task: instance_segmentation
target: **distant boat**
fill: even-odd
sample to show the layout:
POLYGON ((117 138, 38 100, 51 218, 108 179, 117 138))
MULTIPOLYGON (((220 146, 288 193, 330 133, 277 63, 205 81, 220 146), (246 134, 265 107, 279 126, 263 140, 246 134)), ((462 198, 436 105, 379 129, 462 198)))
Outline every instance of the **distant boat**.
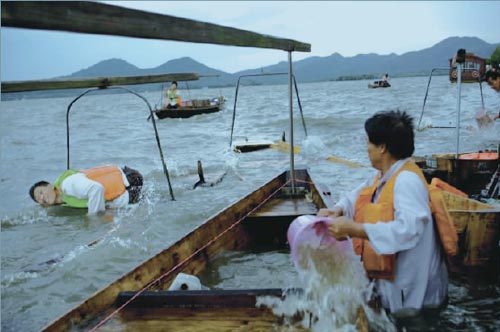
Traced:
POLYGON ((384 88, 391 87, 390 83, 389 82, 380 80, 381 81, 375 81, 372 83, 368 84, 368 88, 384 88))
MULTIPOLYGON (((486 69, 486 60, 472 53, 465 53, 465 61, 463 65, 461 76, 461 83, 475 83, 480 82, 485 75, 486 69)), ((450 66, 449 71, 449 76, 450 82, 455 83, 457 82, 457 71, 453 63, 453 58, 450 58, 449 61, 450 66)))
POLYGON ((223 97, 217 97, 219 98, 205 99, 199 99, 191 100, 184 102, 182 106, 175 108, 167 108, 166 106, 160 109, 156 109, 155 112, 156 116, 160 119, 169 118, 188 118, 196 115, 203 114, 219 112, 221 110, 221 106, 225 101, 223 97))

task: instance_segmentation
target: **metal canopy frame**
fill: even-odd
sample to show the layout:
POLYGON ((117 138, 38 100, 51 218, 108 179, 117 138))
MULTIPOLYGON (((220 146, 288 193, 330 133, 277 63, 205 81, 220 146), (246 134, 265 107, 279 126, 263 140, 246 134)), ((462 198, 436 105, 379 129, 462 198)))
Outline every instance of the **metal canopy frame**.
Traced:
MULTIPOLYGON (((423 103, 421 113, 418 124, 417 129, 418 130, 420 131, 424 129, 420 127, 424 112, 426 103, 428 96, 429 91, 431 82, 434 72, 439 71, 449 71, 450 69, 451 68, 447 68, 441 67, 443 68, 433 68, 430 73, 423 103)), ((483 82, 479 81, 480 93, 482 106, 484 109, 484 100, 482 88, 482 83, 483 82)), ((456 127, 448 126, 440 126, 438 127, 433 127, 431 128, 442 129, 452 129, 456 127)), ((457 78, 457 85, 459 85, 458 80, 457 78)), ((459 83, 462 84, 462 82, 459 83)))
MULTIPOLYGON (((169 188, 169 192, 172 200, 176 200, 175 199, 167 167, 165 162, 163 153, 154 116, 151 116, 154 112, 146 98, 135 92, 131 90, 124 87, 118 86, 113 87, 109 87, 109 89, 121 89, 126 91, 134 95, 143 100, 146 104, 149 110, 150 115, 153 119, 152 120, 155 136, 161 159, 164 173, 167 179, 168 184, 169 188)), ((101 90, 101 88, 93 88, 87 90, 79 95, 74 99, 71 102, 68 106, 66 114, 66 126, 67 158, 67 169, 70 170, 70 139, 69 114, 71 109, 75 102, 84 96, 92 92, 101 90)))
POLYGON ((290 126, 290 167, 292 187, 292 192, 295 193, 295 178, 293 144, 293 122, 292 51, 311 52, 311 44, 297 41, 204 22, 132 9, 95 2, 73 1, 5 1, 1 3, 1 26, 33 29, 67 31, 73 32, 131 37, 224 45, 275 49, 287 51, 288 55, 288 74, 290 126))
MULTIPOLYGON (((236 115, 236 108, 237 102, 240 83, 242 78, 253 77, 279 76, 280 75, 289 75, 285 72, 277 72, 275 73, 269 73, 251 74, 243 75, 239 76, 236 87, 235 93, 235 97, 233 111, 231 130, 229 147, 231 148, 232 144, 233 134, 236 115)), ((307 137, 307 130, 305 122, 301 103, 296 80, 294 75, 292 75, 296 95, 299 108, 301 115, 302 122, 305 134, 307 137)))

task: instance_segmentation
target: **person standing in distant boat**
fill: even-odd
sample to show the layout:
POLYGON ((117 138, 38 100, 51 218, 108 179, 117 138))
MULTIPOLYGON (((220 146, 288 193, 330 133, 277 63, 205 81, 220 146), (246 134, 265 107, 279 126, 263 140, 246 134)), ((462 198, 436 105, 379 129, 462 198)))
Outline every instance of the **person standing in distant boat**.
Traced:
POLYGON ((177 82, 173 81, 171 86, 167 91, 167 108, 171 109, 172 108, 178 108, 180 105, 180 96, 178 95, 177 86, 177 82))
POLYGON ((420 169, 411 159, 414 149, 414 131, 411 117, 404 112, 390 111, 375 114, 364 123, 367 136, 367 150, 372 166, 379 171, 377 175, 368 179, 336 204, 332 210, 322 208, 317 215, 321 217, 334 217, 329 227, 329 234, 339 240, 352 238, 354 250, 360 256, 367 275, 373 282, 382 306, 398 317, 417 315, 422 308, 437 308, 446 302, 448 290, 448 275, 445 258, 430 209, 430 196, 425 178, 420 169))
POLYGON ((389 86, 389 81, 390 79, 388 74, 386 73, 382 78, 382 80, 378 82, 382 85, 381 86, 385 87, 389 86))
POLYGON ((108 208, 119 208, 124 207, 128 204, 137 203, 140 198, 140 194, 143 184, 143 177, 138 171, 126 166, 122 169, 114 165, 106 165, 79 171, 73 170, 68 170, 61 174, 56 181, 52 184, 46 181, 40 181, 36 183, 30 188, 29 193, 32 199, 44 207, 56 205, 62 205, 75 208, 87 208, 89 214, 94 214, 108 208))

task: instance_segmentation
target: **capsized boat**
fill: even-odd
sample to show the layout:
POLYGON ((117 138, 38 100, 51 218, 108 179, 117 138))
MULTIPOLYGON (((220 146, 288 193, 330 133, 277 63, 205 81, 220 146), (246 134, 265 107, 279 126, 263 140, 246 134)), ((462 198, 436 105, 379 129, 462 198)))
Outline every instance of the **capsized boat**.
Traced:
POLYGON ((191 275, 199 275, 215 256, 229 250, 243 251, 258 247, 268 250, 286 250, 288 246, 286 237, 288 226, 298 216, 317 213, 318 209, 326 207, 329 193, 316 184, 306 169, 296 169, 293 178, 290 171, 283 172, 253 192, 213 216, 175 243, 97 292, 79 305, 45 327, 42 331, 78 331, 98 328, 99 331, 187 331, 211 331, 269 331, 281 324, 283 318, 273 315, 270 309, 256 307, 256 297, 264 295, 280 297, 284 294, 282 289, 271 289, 256 285, 251 289, 180 291, 167 291, 175 278, 181 272, 191 275))

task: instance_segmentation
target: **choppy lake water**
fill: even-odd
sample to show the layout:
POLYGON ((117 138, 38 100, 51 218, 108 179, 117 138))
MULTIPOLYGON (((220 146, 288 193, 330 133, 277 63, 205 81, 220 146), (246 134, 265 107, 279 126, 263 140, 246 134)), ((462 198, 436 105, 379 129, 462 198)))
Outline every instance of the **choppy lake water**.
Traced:
MULTIPOLYGON (((210 217, 264 183, 288 167, 291 156, 275 149, 237 155, 229 147, 234 96, 234 88, 190 90, 191 98, 213 97, 222 93, 228 100, 222 112, 185 119, 164 119, 157 122, 160 137, 176 200, 171 201, 151 122, 146 121, 148 110, 144 102, 132 94, 109 94, 94 92, 77 101, 70 114, 71 146, 71 167, 84 168, 107 163, 126 165, 140 170, 145 177, 144 199, 139 204, 97 216, 87 216, 84 212, 55 208, 43 209, 29 199, 28 190, 33 183, 42 179, 53 181, 66 166, 66 107, 78 95, 32 98, 2 99, 0 115, 1 144, 0 185, 2 196, 0 207, 1 231, 1 331, 36 331, 78 304, 96 291, 171 244, 210 217), (202 161, 207 177, 223 169, 229 170, 223 181, 214 187, 191 189, 197 180, 196 160, 202 161), (62 261, 45 266, 39 264, 55 258, 62 261), (97 239, 98 243, 90 247, 84 245, 97 239)), ((334 201, 374 172, 368 168, 354 169, 342 164, 325 161, 329 155, 368 165, 363 125, 366 118, 380 110, 397 109, 409 112, 418 123, 427 84, 427 77, 391 79, 392 87, 387 89, 367 89, 368 81, 332 82, 298 84, 308 135, 304 134, 298 108, 295 103, 295 142, 303 150, 295 158, 295 166, 308 166, 312 174, 331 190, 334 201)), ((499 331, 500 287, 498 282, 474 285, 466 281, 452 279, 450 285, 450 303, 439 315, 405 323, 406 330, 459 331, 499 331)), ((290 138, 287 85, 270 86, 243 86, 239 90, 234 138, 279 140, 283 131, 290 138)), ((279 287, 286 276, 276 276, 294 271, 286 253, 251 258, 257 273, 253 276, 243 270, 242 257, 239 264, 224 264, 218 280, 210 280, 214 287, 253 287, 264 284, 279 287)), ((473 114, 482 107, 478 84, 462 85, 460 152, 497 148, 500 138, 500 121, 490 130, 478 131, 473 114)), ((445 77, 435 77, 432 82, 422 122, 426 126, 454 126, 456 122, 457 90, 445 77)), ((416 155, 457 151, 456 129, 429 128, 416 133, 416 155)), ((500 95, 487 87, 483 87, 485 109, 493 115, 500 107, 500 95)), ((143 93, 152 105, 159 101, 160 91, 143 93)), ((182 98, 187 100, 187 91, 181 89, 182 98)))

